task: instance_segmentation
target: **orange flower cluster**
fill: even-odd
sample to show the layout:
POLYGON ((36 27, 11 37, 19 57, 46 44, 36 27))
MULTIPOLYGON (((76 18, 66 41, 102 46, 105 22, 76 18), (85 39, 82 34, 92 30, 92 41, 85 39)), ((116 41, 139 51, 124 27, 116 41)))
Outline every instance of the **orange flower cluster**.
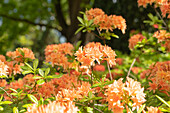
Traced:
POLYGON ((129 42, 129 47, 130 49, 134 49, 135 45, 137 45, 137 43, 142 41, 142 40, 147 38, 141 34, 135 34, 137 35, 132 35, 134 36, 130 37, 129 42))
POLYGON ((156 107, 149 106, 151 107, 147 107, 148 111, 148 113, 164 113, 162 112, 156 107))
POLYGON ((124 83, 122 82, 123 78, 121 78, 118 80, 117 81, 115 80, 113 84, 109 85, 106 93, 107 97, 106 100, 107 100, 109 105, 109 109, 112 109, 113 112, 118 113, 123 113, 124 105, 129 105, 128 103, 132 101, 133 101, 132 110, 132 111, 136 109, 137 108, 138 110, 140 106, 146 101, 144 97, 145 97, 145 96, 144 92, 143 94, 144 88, 141 88, 141 86, 140 82, 135 81, 132 79, 127 77, 127 79, 126 83, 124 83))
POLYGON ((170 40, 168 40, 164 43, 166 44, 162 44, 163 47, 165 47, 167 52, 170 52, 170 40))
POLYGON ((159 6, 161 10, 163 18, 164 16, 165 18, 167 13, 168 14, 168 18, 170 18, 170 2, 167 0, 138 0, 138 6, 144 6, 142 7, 146 8, 147 4, 153 5, 151 4, 155 3, 155 7, 159 6))
POLYGON ((38 105, 34 104, 31 106, 27 108, 27 112, 25 113, 77 113, 79 111, 77 107, 76 107, 74 102, 72 101, 66 101, 62 103, 57 101, 52 101, 54 102, 48 102, 50 103, 46 105, 42 105, 38 107, 36 106, 38 105))
POLYGON ((9 68, 8 69, 9 75, 10 77, 13 73, 15 75, 18 74, 16 73, 21 74, 22 69, 21 68, 20 66, 24 66, 24 64, 22 63, 18 64, 14 62, 16 61, 9 61, 11 62, 6 62, 6 64, 7 64, 9 68))
POLYGON ((33 52, 29 49, 27 48, 18 48, 13 52, 10 51, 6 53, 6 56, 11 57, 9 58, 13 58, 11 59, 17 62, 23 62, 25 61, 22 59, 26 58, 35 59, 33 52), (24 53, 24 56, 21 54, 24 53))
MULTIPOLYGON (((19 89, 23 89, 24 87, 24 82, 20 79, 17 81, 12 82, 8 85, 7 83, 5 89, 7 89, 11 88, 16 90, 19 89)), ((5 100, 11 100, 11 98, 6 95, 6 92, 4 95, 5 100)), ((7 93, 9 94, 13 92, 14 91, 8 90, 7 93)))
POLYGON ((141 70, 143 68, 137 67, 132 67, 132 69, 131 69, 134 74, 138 74, 141 70))
POLYGON ((116 64, 115 62, 115 58, 116 54, 115 53, 111 48, 111 47, 101 45, 101 43, 97 42, 98 43, 91 42, 87 44, 84 48, 80 47, 78 51, 76 51, 75 56, 77 56, 76 58, 80 63, 81 61, 82 66, 80 67, 87 68, 89 69, 90 67, 95 65, 95 60, 99 65, 102 60, 106 60, 110 65, 111 66, 116 64))
POLYGON ((7 73, 8 67, 5 63, 0 60, 0 76, 4 76, 3 75, 7 76, 8 72, 7 73))
POLYGON ((168 17, 166 18, 170 18, 170 1, 166 0, 162 0, 164 1, 160 6, 160 7, 162 14, 163 17, 166 17, 166 14, 168 14, 168 17))
POLYGON ((55 65, 63 66, 64 69, 67 69, 71 64, 72 63, 68 62, 68 57, 67 59, 66 55, 73 55, 72 51, 74 48, 72 44, 68 43, 65 43, 61 44, 56 45, 58 44, 56 44, 48 45, 45 50, 45 54, 46 62, 51 62, 53 67, 55 65))
POLYGON ((98 25, 100 30, 100 31, 105 30, 106 30, 107 33, 109 31, 107 30, 113 31, 113 29, 117 29, 115 28, 121 29, 121 30, 123 34, 125 33, 126 25, 126 20, 121 16, 111 15, 109 16, 102 11, 101 9, 97 8, 92 9, 92 7, 90 10, 86 11, 86 15, 89 21, 90 20, 94 19, 94 25, 98 25))
POLYGON ((0 56, 0 60, 5 63, 6 61, 6 60, 5 56, 1 55, 0 56))
POLYGON ((166 94, 169 95, 170 87, 169 88, 170 84, 170 61, 166 61, 164 62, 158 62, 154 65, 150 66, 150 69, 149 69, 145 71, 140 75, 145 76, 150 76, 147 78, 153 82, 149 82, 150 87, 147 89, 152 90, 153 90, 154 93, 157 89, 166 94))
POLYGON ((164 41, 170 40, 170 33, 166 33, 168 32, 165 30, 158 30, 160 31, 156 31, 153 36, 154 38, 155 36, 158 40, 158 43, 164 41))
POLYGON ((96 65, 93 67, 93 71, 99 71, 104 72, 105 70, 105 66, 103 65, 96 65))
MULTIPOLYGON (((71 87, 67 88, 61 88, 60 91, 56 92, 58 93, 53 95, 56 95, 56 101, 52 102, 51 102, 47 105, 41 106, 37 108, 36 105, 30 106, 32 107, 27 108, 27 112, 25 113, 51 113, 55 112, 60 113, 61 110, 61 113, 77 113, 78 109, 79 108, 75 107, 75 103, 73 101, 75 98, 79 100, 83 98, 85 97, 83 96, 88 96, 88 92, 91 91, 92 91, 91 86, 88 82, 81 82, 83 83, 79 84, 73 88, 74 87, 70 88, 71 87)), ((49 86, 52 85, 52 84, 50 81, 50 83, 48 82, 47 84, 49 83, 51 85, 45 85, 41 87, 48 86, 46 88, 40 88, 45 90, 41 90, 41 93, 48 95, 47 93, 53 92, 55 91, 54 87, 53 86, 49 86), (52 87, 53 87, 52 89, 51 87, 52 87)), ((67 76, 69 76, 68 74, 67 76)), ((68 80, 69 82, 69 79, 68 80)))
POLYGON ((5 79, 0 79, 0 87, 4 87, 8 84, 7 83, 5 79))

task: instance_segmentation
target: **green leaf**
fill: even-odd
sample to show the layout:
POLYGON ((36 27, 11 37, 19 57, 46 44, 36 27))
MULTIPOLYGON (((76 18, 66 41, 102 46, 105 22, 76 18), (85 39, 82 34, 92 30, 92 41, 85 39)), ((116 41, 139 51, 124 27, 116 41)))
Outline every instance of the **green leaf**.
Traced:
POLYGON ((75 33, 76 34, 81 31, 84 27, 84 26, 80 27, 75 33))
POLYGON ((25 64, 27 66, 32 70, 34 69, 30 66, 32 65, 29 65, 26 61, 25 64))
POLYGON ((45 83, 44 79, 41 79, 36 82, 38 83, 36 84, 41 85, 45 83))
POLYGON ((13 113, 19 113, 18 108, 16 107, 13 108, 13 113))
POLYGON ((12 91, 18 93, 15 89, 11 88, 8 88, 12 91))
POLYGON ((26 104, 22 106, 22 107, 26 108, 32 106, 34 104, 26 104))
POLYGON ((1 103, 0 101, 0 105, 5 104, 12 104, 14 102, 8 101, 2 101, 1 103))
POLYGON ((116 38, 120 38, 118 37, 120 36, 113 34, 111 36, 116 38))
POLYGON ((97 84, 92 84, 94 85, 90 87, 92 88, 99 87, 101 86, 101 83, 95 83, 97 84))
POLYGON ((27 93, 28 98, 33 102, 37 104, 38 104, 38 100, 37 99, 34 95, 28 94, 27 93))
POLYGON ((139 109, 137 113, 141 113, 145 107, 147 105, 143 104, 145 105, 142 105, 139 109))
POLYGON ((86 107, 88 113, 93 113, 93 108, 89 107, 86 107))
POLYGON ((89 98, 92 98, 92 91, 89 91, 88 94, 89 98))
POLYGON ((156 96, 157 98, 170 108, 170 105, 163 99, 157 95, 156 96))
POLYGON ((3 111, 4 109, 1 105, 0 107, 0 111, 3 111))
POLYGON ((80 45, 82 42, 83 41, 78 41, 76 45, 75 46, 75 51, 77 51, 80 46, 80 45))
POLYGON ((50 70, 50 68, 47 68, 45 71, 45 76, 47 76, 49 74, 50 70))
POLYGON ((43 77, 39 76, 34 76, 33 79, 41 79, 43 77))
POLYGON ((45 78, 58 78, 62 77, 63 74, 58 74, 60 75, 54 75, 48 76, 45 78))
POLYGON ((22 74, 25 75, 31 73, 33 73, 33 71, 23 71, 22 74))
POLYGON ((44 77, 44 73, 41 68, 40 70, 39 68, 39 74, 43 77, 44 77))
POLYGON ((25 55, 25 53, 19 48, 17 48, 17 49, 22 56, 24 57, 25 55))
POLYGON ((40 60, 36 59, 33 61, 33 66, 34 70, 38 67, 39 61, 40 60))
POLYGON ((84 24, 84 22, 82 18, 81 17, 77 17, 77 18, 81 24, 84 24))

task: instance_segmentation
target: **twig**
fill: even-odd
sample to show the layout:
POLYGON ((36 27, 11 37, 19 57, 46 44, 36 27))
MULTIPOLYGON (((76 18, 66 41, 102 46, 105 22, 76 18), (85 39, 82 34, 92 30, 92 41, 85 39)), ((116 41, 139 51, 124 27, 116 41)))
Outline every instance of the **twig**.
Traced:
POLYGON ((110 69, 109 64, 107 61, 108 72, 109 70, 110 79, 113 80, 110 69))
POLYGON ((165 22, 162 17, 159 13, 155 7, 154 8, 154 9, 159 18, 163 21, 163 23, 166 27, 167 30, 169 30, 169 27, 168 26, 165 22))
POLYGON ((136 60, 136 58, 135 58, 132 63, 130 67, 128 72, 127 77, 130 75, 131 68, 132 68, 136 60))
POLYGON ((8 18, 8 19, 16 21, 23 22, 33 25, 45 26, 46 27, 52 29, 57 29, 58 31, 58 28, 53 26, 41 23, 36 23, 31 21, 27 19, 23 19, 11 16, 6 15, 4 14, 0 14, 0 16, 5 17, 3 18, 8 18))

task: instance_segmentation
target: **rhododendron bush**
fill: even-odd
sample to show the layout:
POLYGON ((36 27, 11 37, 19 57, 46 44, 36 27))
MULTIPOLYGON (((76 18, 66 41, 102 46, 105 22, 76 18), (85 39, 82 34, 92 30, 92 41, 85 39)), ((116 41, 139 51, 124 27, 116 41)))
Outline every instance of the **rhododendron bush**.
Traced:
POLYGON ((16 48, 16 50, 7 52, 5 56, 0 54, 0 113, 25 113, 94 113, 155 113, 170 112, 170 102, 169 98, 170 94, 170 36, 168 20, 170 13, 170 2, 167 0, 138 0, 138 5, 140 6, 147 7, 147 5, 152 5, 156 10, 159 9, 163 13, 158 17, 151 14, 148 15, 151 20, 144 21, 156 30, 149 34, 147 31, 139 32, 132 32, 129 41, 129 48, 131 51, 131 55, 122 54, 121 52, 114 50, 106 44, 106 40, 110 40, 112 38, 118 38, 120 37, 113 33, 115 29, 119 29, 124 34, 126 30, 126 21, 122 16, 105 14, 105 12, 98 8, 91 9, 80 13, 84 16, 77 18, 80 22, 80 28, 75 32, 88 32, 94 34, 98 38, 102 39, 103 43, 97 42, 91 42, 84 46, 80 46, 81 41, 74 45, 68 43, 48 45, 44 50, 45 57, 43 65, 40 66, 39 61, 31 50, 27 48, 16 48))

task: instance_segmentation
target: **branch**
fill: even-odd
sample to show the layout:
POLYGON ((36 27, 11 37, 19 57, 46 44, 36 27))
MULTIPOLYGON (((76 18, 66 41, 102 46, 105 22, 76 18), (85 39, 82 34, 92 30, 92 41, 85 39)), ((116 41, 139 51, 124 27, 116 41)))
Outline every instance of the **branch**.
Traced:
POLYGON ((33 25, 45 26, 46 27, 52 29, 57 29, 58 31, 58 28, 53 26, 41 23, 36 23, 26 19, 23 19, 10 16, 4 14, 0 14, 0 16, 1 16, 5 18, 7 18, 14 21, 23 22, 33 25))
POLYGON ((128 72, 127 77, 130 75, 130 72, 133 66, 136 61, 136 58, 135 58, 132 63, 130 67, 128 72))
POLYGON ((58 21, 61 27, 62 27, 62 31, 61 31, 64 35, 67 34, 65 31, 63 31, 63 30, 67 30, 68 25, 66 24, 66 21, 65 21, 64 15, 63 16, 62 7, 61 7, 61 3, 60 4, 61 0, 57 0, 57 1, 55 1, 53 0, 54 8, 55 8, 56 19, 58 19, 58 21), (65 32, 65 34, 64 33, 65 32), (63 31, 63 32, 62 31, 63 31))

